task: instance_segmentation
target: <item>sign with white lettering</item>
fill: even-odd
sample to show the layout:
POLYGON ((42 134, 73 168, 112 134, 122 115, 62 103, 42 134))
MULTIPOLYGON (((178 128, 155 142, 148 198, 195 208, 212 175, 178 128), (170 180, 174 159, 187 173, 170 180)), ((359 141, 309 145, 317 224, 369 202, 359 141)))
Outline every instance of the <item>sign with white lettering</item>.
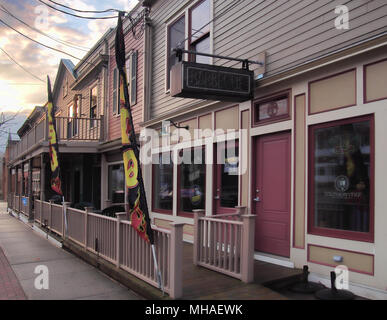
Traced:
POLYGON ((173 66, 171 70, 171 96, 175 97, 186 98, 207 99, 211 100, 230 101, 241 102, 253 99, 254 79, 254 72, 249 70, 239 69, 182 61, 173 66))

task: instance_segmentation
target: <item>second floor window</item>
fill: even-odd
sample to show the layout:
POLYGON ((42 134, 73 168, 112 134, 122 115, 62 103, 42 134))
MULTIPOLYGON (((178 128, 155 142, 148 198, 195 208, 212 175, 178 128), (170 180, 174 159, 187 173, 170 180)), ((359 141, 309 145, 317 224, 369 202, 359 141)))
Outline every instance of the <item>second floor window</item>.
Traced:
MULTIPOLYGON (((201 0, 185 11, 186 12, 173 22, 167 26, 167 60, 166 89, 170 89, 170 69, 179 61, 173 49, 177 48, 186 49, 203 53, 211 53, 210 38, 210 25, 211 19, 210 0, 201 0), (187 29, 189 33, 185 33, 187 29)), ((195 55, 190 55, 189 60, 194 62, 208 64, 212 63, 210 57, 195 55)))
POLYGON ((62 89, 63 89, 63 97, 66 97, 68 93, 68 79, 66 78, 65 82, 62 89))
POLYGON ((130 103, 131 106, 136 104, 137 102, 137 65, 138 53, 139 52, 135 51, 131 53, 129 57, 126 61, 126 71, 128 84, 128 88, 130 103))
MULTIPOLYGON (((91 119, 95 119, 97 116, 97 110, 98 92, 98 88, 99 87, 95 86, 90 90, 90 117, 91 119)), ((94 127, 95 123, 94 124, 94 120, 91 120, 90 125, 90 127, 94 127)))
POLYGON ((173 51, 173 49, 178 47, 180 48, 184 48, 185 30, 185 16, 179 17, 179 19, 169 26, 168 31, 168 53, 167 84, 167 89, 171 88, 170 87, 170 71, 173 65, 175 65, 178 61, 176 55, 173 51))
POLYGON ((119 95, 119 73, 117 68, 115 68, 113 72, 113 95, 112 99, 113 107, 112 105, 113 114, 120 114, 119 95))
MULTIPOLYGON (((210 48, 210 0, 205 0, 200 2, 192 8, 190 10, 190 20, 189 30, 190 50, 199 52, 204 53, 211 53, 210 48)), ((198 55, 191 57, 191 60, 200 63, 210 64, 212 58, 198 55)))

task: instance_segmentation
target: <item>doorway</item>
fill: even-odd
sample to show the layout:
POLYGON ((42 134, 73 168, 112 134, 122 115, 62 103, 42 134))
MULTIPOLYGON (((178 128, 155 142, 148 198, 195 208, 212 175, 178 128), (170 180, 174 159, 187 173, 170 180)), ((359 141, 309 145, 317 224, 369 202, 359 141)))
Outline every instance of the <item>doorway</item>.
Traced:
POLYGON ((285 257, 290 257, 290 206, 291 186, 291 136, 290 132, 266 135, 256 138, 254 142, 255 169, 253 174, 252 195, 252 212, 256 214, 255 243, 255 250, 257 251, 285 257))

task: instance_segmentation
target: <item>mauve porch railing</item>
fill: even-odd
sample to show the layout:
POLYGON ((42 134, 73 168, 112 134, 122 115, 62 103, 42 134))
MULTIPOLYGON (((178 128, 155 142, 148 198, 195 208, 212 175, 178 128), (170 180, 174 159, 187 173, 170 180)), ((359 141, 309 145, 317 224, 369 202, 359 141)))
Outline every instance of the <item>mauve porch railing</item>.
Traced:
POLYGON ((8 208, 14 209, 16 211, 20 213, 22 213, 28 217, 30 217, 31 213, 30 214, 29 200, 30 202, 29 197, 25 196, 17 195, 14 193, 10 193, 12 194, 8 195, 8 200, 10 200, 10 204, 8 201, 8 208))
POLYGON ((194 210, 194 255, 193 260, 195 265, 199 265, 236 278, 248 283, 254 281, 254 245, 255 215, 244 215, 245 207, 237 207, 238 213, 234 214, 220 215, 208 217, 204 217, 204 210, 194 210))
MULTIPOLYGON (((65 228, 63 206, 35 199, 35 221, 55 232, 59 235, 76 243, 85 249, 114 264, 119 268, 130 273, 153 286, 158 287, 157 278, 154 268, 154 262, 150 245, 138 236, 137 232, 131 227, 130 221, 124 220, 126 213, 118 213, 116 218, 109 217, 93 213, 89 207, 85 211, 71 208, 65 202, 67 219, 67 234, 65 228)), ((152 226, 154 232, 157 261, 162 274, 164 289, 172 298, 178 298, 182 296, 183 230, 183 224, 177 223, 171 223, 171 230, 165 230, 152 226)))
POLYGON ((57 134, 60 140, 92 140, 99 141, 101 138, 102 121, 103 117, 102 115, 100 119, 94 118, 82 118, 60 117, 56 117, 56 126, 57 134))
MULTIPOLYGON (((56 117, 56 123, 57 133, 59 141, 63 140, 68 141, 72 140, 79 141, 101 141, 103 138, 104 126, 103 128, 104 119, 101 114, 100 118, 83 118, 61 117, 56 117)), ((21 140, 11 145, 9 151, 10 160, 14 160, 37 144, 48 140, 48 124, 46 119, 43 119, 21 138, 21 140)))

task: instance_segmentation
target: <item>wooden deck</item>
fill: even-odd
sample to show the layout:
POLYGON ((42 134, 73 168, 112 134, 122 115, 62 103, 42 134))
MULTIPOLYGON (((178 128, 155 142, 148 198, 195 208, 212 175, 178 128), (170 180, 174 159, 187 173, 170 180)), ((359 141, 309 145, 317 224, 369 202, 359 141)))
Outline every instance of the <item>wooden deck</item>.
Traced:
POLYGON ((254 283, 246 284, 239 280, 202 267, 193 266, 193 246, 186 243, 184 245, 183 278, 183 295, 182 299, 190 299, 194 300, 199 299, 230 300, 286 300, 286 297, 264 286, 263 284, 293 277, 301 274, 303 270, 297 269, 292 269, 259 261, 255 261, 255 274, 254 283))

